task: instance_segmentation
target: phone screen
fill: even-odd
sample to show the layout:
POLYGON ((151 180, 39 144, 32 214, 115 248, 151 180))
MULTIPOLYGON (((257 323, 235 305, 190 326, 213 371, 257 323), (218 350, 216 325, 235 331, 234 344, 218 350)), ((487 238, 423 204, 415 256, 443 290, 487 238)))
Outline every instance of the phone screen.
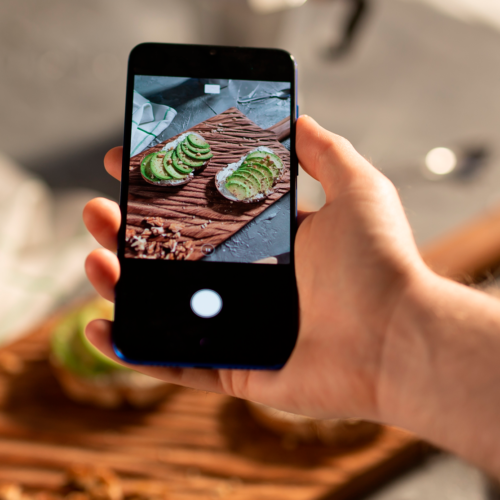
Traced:
POLYGON ((121 274, 117 285, 113 341, 117 354, 127 361, 175 366, 278 368, 284 364, 294 347, 298 328, 298 302, 294 266, 294 240, 296 229, 296 177, 298 166, 294 150, 294 134, 296 78, 294 62, 289 53, 277 50, 159 44, 144 44, 133 49, 129 63, 120 208, 122 215, 118 246, 121 274))
POLYGON ((129 172, 125 258, 200 261, 205 263, 228 262, 288 265, 290 261, 291 232, 290 227, 291 198, 290 193, 290 147, 291 83, 287 82, 194 78, 178 76, 135 75, 134 83, 129 172))

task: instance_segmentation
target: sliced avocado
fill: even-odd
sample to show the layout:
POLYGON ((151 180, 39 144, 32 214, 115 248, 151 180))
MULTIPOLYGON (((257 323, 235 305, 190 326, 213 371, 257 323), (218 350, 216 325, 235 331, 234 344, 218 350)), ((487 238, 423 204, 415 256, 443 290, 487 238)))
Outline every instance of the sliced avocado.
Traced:
POLYGON ((167 180, 172 179, 172 176, 165 170, 164 165, 164 161, 168 153, 170 153, 169 156, 171 156, 171 152, 166 153, 164 152, 158 152, 153 155, 150 161, 150 168, 155 177, 162 180, 167 180))
POLYGON ((76 335, 77 327, 77 313, 73 312, 72 314, 68 315, 56 325, 51 338, 51 350, 52 354, 60 364, 75 372, 79 371, 80 360, 73 352, 70 347, 70 344, 73 336, 76 335))
POLYGON ((183 179, 186 177, 187 173, 181 173, 174 167, 173 158, 173 154, 171 159, 172 161, 171 165, 168 161, 164 164, 164 167, 166 171, 172 178, 176 180, 183 179))
POLYGON ((88 341, 85 335, 85 330, 88 323, 97 318, 108 319, 112 319, 113 315, 113 309, 112 305, 100 300, 90 304, 81 311, 78 317, 78 324, 77 335, 74 336, 72 346, 74 352, 79 354, 87 366, 91 367, 93 371, 106 372, 111 370, 122 369, 123 367, 103 354, 88 341))
POLYGON ((252 167, 253 168, 260 171, 262 173, 266 176, 268 183, 268 188, 271 188, 273 184, 274 180, 273 172, 267 167, 262 165, 263 164, 253 164, 252 167))
POLYGON ((176 154, 180 161, 190 167, 194 167, 195 168, 203 166, 204 162, 203 160, 201 161, 196 161, 191 158, 187 157, 182 150, 180 142, 176 149, 176 154))
POLYGON ((190 141, 185 140, 184 143, 188 149, 194 153, 198 153, 205 154, 210 152, 211 150, 210 146, 207 146, 209 147, 203 149, 201 148, 197 148, 193 146, 188 142, 190 141))
POLYGON ((269 161, 264 165, 271 170, 275 179, 279 177, 281 173, 281 169, 277 167, 275 162, 271 161, 269 161))
POLYGON ((248 163, 244 168, 251 168, 258 171, 262 173, 266 179, 267 184, 265 188, 266 189, 268 189, 272 187, 274 179, 272 171, 268 168, 260 164, 255 163, 253 164, 248 163))
POLYGON ((210 146, 209 145, 206 141, 199 137, 193 134, 187 135, 187 139, 192 146, 196 148, 205 149, 210 146))
POLYGON ((239 200, 243 200, 248 198, 252 196, 249 186, 242 181, 234 179, 235 180, 230 180, 226 182, 225 186, 228 191, 239 200))
POLYGON ((261 166, 266 167, 266 164, 261 161, 259 160, 261 159, 252 159, 248 160, 245 160, 242 164, 241 166, 243 167, 250 166, 261 166))
POLYGON ((141 162, 141 174, 145 177, 151 181, 158 181, 158 180, 154 175, 151 170, 150 166, 150 162, 151 158, 156 154, 152 153, 143 158, 141 162))
POLYGON ((204 154, 198 153, 194 153, 188 148, 186 143, 185 142, 181 144, 181 148, 185 155, 188 157, 197 161, 201 161, 201 160, 205 161, 213 157, 213 154, 209 151, 210 152, 204 154))
POLYGON ((268 155, 270 154, 266 151, 256 151, 252 152, 247 155, 247 158, 260 158, 268 155))
POLYGON ((176 152, 174 150, 174 152, 171 159, 173 166, 177 171, 183 174, 188 174, 192 172, 194 168, 191 168, 181 162, 178 157, 176 152))
POLYGON ((241 167, 236 171, 241 172, 249 172, 259 180, 261 186, 260 190, 265 192, 268 188, 268 182, 267 178, 263 173, 258 170, 257 170, 251 166, 243 166, 245 167, 241 167))
POLYGON ((239 180, 244 182, 250 187, 253 192, 252 196, 256 194, 261 191, 261 183, 251 173, 243 171, 237 171, 227 178, 227 181, 234 180, 239 180))
POLYGON ((273 179, 278 177, 280 172, 279 170, 275 165, 273 161, 269 160, 270 161, 263 159, 265 158, 252 158, 248 160, 244 160, 246 161, 241 165, 252 165, 261 166, 266 168, 270 170, 273 175, 273 179))
POLYGON ((278 177, 283 169, 283 162, 276 154, 264 151, 258 151, 251 153, 247 156, 246 160, 253 159, 261 158, 265 163, 265 165, 273 171, 274 177, 278 177))
POLYGON ((89 321, 98 318, 112 319, 112 307, 101 300, 91 303, 82 309, 69 315, 57 325, 52 335, 51 344, 52 353, 59 363, 75 374, 85 377, 99 376, 120 370, 128 370, 105 356, 93 346, 85 337, 84 330, 89 321))
POLYGON ((233 173, 233 175, 236 173, 243 173, 257 182, 259 191, 263 189, 262 187, 262 183, 263 175, 259 172, 255 173, 255 169, 249 168, 241 168, 241 166, 238 170, 233 173))
POLYGON ((282 163, 279 157, 273 153, 265 151, 255 151, 253 152, 248 154, 247 157, 248 159, 253 158, 263 158, 268 160, 272 158, 273 157, 277 159, 281 163, 282 163))

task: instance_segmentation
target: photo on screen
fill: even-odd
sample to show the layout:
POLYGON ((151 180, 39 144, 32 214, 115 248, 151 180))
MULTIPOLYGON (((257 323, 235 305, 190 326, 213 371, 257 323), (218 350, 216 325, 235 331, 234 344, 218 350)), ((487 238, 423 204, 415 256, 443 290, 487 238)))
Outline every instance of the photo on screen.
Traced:
POLYGON ((134 84, 125 252, 125 258, 277 264, 290 264, 290 215, 291 207, 290 184, 290 141, 291 87, 290 82, 276 82, 241 80, 224 80, 136 75, 134 84))

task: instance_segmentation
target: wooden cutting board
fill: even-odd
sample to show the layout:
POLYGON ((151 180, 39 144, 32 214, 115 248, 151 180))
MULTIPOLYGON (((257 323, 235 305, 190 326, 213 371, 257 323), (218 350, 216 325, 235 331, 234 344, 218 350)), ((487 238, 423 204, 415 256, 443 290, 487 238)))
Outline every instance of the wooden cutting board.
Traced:
POLYGON ((196 173, 193 180, 187 184, 177 187, 154 186, 144 181, 140 173, 140 163, 146 155, 160 150, 168 143, 176 139, 180 134, 131 158, 130 167, 127 229, 128 238, 125 253, 126 257, 167 258, 197 260, 207 255, 207 250, 214 249, 261 213, 290 190, 289 152, 278 140, 278 135, 271 130, 264 130, 249 119, 234 106, 182 133, 195 132, 201 134, 211 146, 214 155, 207 167, 196 173), (285 173, 277 185, 274 193, 262 202, 252 204, 233 202, 223 197, 215 187, 215 175, 219 170, 236 161, 253 149, 260 146, 266 146, 274 150, 281 158, 285 166, 285 173), (147 245, 142 252, 134 248, 132 235, 142 235, 145 230, 153 226, 166 228, 166 236, 156 236, 147 232, 147 245))
POLYGON ((117 472, 123 480, 126 491, 137 490, 139 484, 151 486, 167 485, 172 500, 196 500, 218 498, 237 500, 346 500, 371 489, 422 457, 422 444, 413 434, 387 426, 375 440, 362 447, 342 450, 320 445, 291 445, 258 425, 251 417, 244 402, 233 398, 173 386, 170 393, 161 405, 149 410, 102 410, 73 403, 63 395, 47 361, 49 336, 54 323, 50 321, 31 335, 0 351, 0 482, 15 481, 32 491, 58 491, 63 482, 65 467, 74 464, 105 466, 117 472))

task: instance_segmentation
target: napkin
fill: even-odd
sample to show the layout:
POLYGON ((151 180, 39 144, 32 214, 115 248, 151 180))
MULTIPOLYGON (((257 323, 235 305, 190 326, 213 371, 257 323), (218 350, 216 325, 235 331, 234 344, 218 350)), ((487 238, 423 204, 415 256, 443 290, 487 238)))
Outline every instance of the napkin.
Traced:
POLYGON ((96 194, 82 189, 55 194, 43 181, 25 171, 6 157, 0 154, 0 244, 0 346, 28 332, 56 308, 77 295, 87 286, 83 263, 88 253, 99 246, 83 225, 81 214, 84 204, 96 194))
POLYGON ((177 111, 167 105, 155 104, 150 101, 134 90, 131 142, 131 146, 130 155, 131 157, 146 149, 151 142, 168 127, 177 114, 177 111))

